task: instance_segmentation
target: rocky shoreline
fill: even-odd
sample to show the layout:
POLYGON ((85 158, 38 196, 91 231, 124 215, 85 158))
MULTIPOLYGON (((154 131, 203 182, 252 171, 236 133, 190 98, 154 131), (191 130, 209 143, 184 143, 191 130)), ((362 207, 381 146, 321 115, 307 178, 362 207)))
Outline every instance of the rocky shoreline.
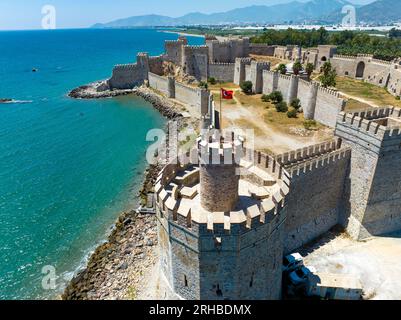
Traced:
MULTIPOLYGON (((152 270, 156 267, 158 259, 157 248, 158 241, 157 234, 157 221, 155 215, 140 214, 135 210, 130 210, 121 214, 106 242, 98 247, 91 256, 85 268, 77 273, 64 290, 61 299, 66 300, 131 300, 140 299, 143 292, 147 291, 146 297, 149 298, 148 280, 153 277, 152 270)), ((151 103, 163 116, 172 121, 176 121, 179 128, 189 125, 186 121, 195 121, 190 119, 184 119, 181 114, 183 110, 181 106, 144 86, 130 90, 108 90, 98 91, 98 86, 102 86, 106 82, 101 81, 75 89, 69 93, 70 97, 78 99, 93 99, 115 97, 121 95, 134 94, 151 103)), ((142 199, 142 204, 146 204, 148 194, 153 192, 154 185, 158 175, 164 165, 162 160, 158 159, 156 164, 149 166, 145 173, 145 178, 138 196, 142 199)), ((152 297, 158 298, 155 291, 152 287, 152 297)))
POLYGON ((154 108, 160 112, 165 117, 170 120, 176 119, 182 116, 176 104, 167 99, 145 86, 138 87, 131 89, 116 89, 110 90, 107 81, 104 80, 81 86, 69 92, 68 96, 75 99, 96 99, 111 98, 119 96, 123 96, 133 94, 144 99, 146 101, 152 104, 154 108))

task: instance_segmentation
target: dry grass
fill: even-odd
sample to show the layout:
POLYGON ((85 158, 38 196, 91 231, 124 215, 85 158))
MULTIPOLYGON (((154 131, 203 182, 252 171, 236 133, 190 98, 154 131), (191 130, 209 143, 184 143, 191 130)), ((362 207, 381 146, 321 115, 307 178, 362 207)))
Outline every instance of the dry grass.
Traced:
POLYGON ((349 99, 347 102, 345 109, 345 111, 350 112, 350 111, 354 111, 364 109, 370 108, 372 107, 368 104, 358 101, 354 99, 349 99))
MULTIPOLYGON (((363 81, 344 77, 337 77, 337 83, 336 88, 341 91, 345 93, 350 95, 359 97, 371 102, 381 107, 388 106, 396 106, 401 107, 401 101, 398 100, 385 89, 363 81)), ((356 106, 356 103, 351 101, 351 108, 356 106)))
POLYGON ((283 112, 277 112, 277 111, 272 103, 264 102, 261 99, 262 95, 246 95, 242 93, 237 93, 236 97, 243 107, 253 107, 258 109, 258 112, 262 120, 268 124, 273 127, 278 131, 282 131, 288 133, 288 127, 303 127, 304 118, 303 114, 299 114, 297 118, 288 118, 287 113, 283 112))
POLYGON ((282 63, 287 64, 289 61, 276 58, 272 56, 264 56, 251 54, 250 57, 258 61, 263 61, 270 62, 273 67, 282 63))

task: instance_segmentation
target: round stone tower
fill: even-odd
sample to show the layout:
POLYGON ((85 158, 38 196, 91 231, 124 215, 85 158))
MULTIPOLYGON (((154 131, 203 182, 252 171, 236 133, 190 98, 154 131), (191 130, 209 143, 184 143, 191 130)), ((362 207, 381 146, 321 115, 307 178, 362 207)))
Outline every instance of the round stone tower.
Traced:
POLYGON ((238 199, 238 190, 240 177, 239 174, 239 166, 236 162, 235 153, 241 145, 240 141, 214 142, 203 140, 199 143, 200 167, 200 194, 201 204, 204 209, 213 212, 229 212, 235 209, 238 199))
POLYGON ((222 140, 218 137, 208 138, 210 132, 198 140, 198 150, 194 150, 193 155, 198 155, 200 160, 193 163, 182 163, 174 160, 164 168, 157 179, 155 186, 155 204, 158 223, 158 233, 160 253, 160 274, 157 280, 161 297, 168 299, 208 300, 268 300, 281 298, 283 244, 284 238, 286 213, 285 198, 289 191, 289 175, 272 157, 242 147, 242 142, 231 138, 222 140))

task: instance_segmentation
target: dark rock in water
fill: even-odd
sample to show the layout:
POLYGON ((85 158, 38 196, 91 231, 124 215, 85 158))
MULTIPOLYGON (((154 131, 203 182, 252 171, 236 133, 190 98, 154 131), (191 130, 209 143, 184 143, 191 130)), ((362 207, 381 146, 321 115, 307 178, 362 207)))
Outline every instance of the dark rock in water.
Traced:
POLYGON ((0 98, 0 103, 8 103, 13 101, 13 99, 11 99, 5 98, 7 99, 2 98, 1 100, 0 98))
POLYGON ((34 69, 33 67, 32 72, 37 72, 39 70, 35 68, 34 69))

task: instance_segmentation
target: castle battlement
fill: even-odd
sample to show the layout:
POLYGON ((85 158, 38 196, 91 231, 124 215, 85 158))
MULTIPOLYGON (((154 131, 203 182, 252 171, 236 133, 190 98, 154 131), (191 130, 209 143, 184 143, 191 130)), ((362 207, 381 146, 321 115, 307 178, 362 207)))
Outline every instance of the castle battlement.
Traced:
POLYGON ((292 75, 284 75, 279 73, 279 78, 287 80, 291 80, 291 78, 299 78, 298 76, 292 75))
POLYGON ((373 55, 371 54, 357 54, 357 57, 362 58, 367 58, 372 59, 373 57, 373 55))
POLYGON ((235 65, 235 63, 210 63, 211 66, 231 66, 235 65))
POLYGON ((400 119, 401 111, 399 108, 384 108, 353 113, 349 113, 341 112, 338 117, 337 123, 336 134, 347 139, 352 141, 356 140, 365 141, 362 143, 368 145, 364 147, 370 147, 372 151, 379 152, 382 150, 383 145, 383 141, 391 140, 392 141, 385 150, 392 150, 398 147, 396 140, 401 139, 401 123, 400 119))
POLYGON ((323 87, 319 85, 318 90, 319 91, 333 96, 337 98, 341 98, 341 94, 337 91, 332 89, 326 88, 323 87))
POLYGON ((185 45, 184 48, 185 49, 192 50, 203 49, 207 49, 210 47, 203 45, 185 45))
POLYGON ((293 166, 288 169, 291 177, 299 176, 310 173, 316 169, 323 167, 329 166, 333 163, 345 158, 350 158, 351 154, 351 148, 345 147, 347 148, 342 148, 338 150, 332 151, 334 152, 325 153, 312 160, 308 160, 298 165, 293 166))
MULTIPOLYGON (((264 188, 266 198, 258 200, 255 199, 253 203, 244 207, 241 205, 229 212, 209 212, 199 205, 199 198, 197 201, 199 190, 199 178, 200 174, 199 167, 190 164, 186 165, 182 165, 176 161, 167 165, 162 171, 157 179, 155 186, 155 190, 156 200, 158 204, 162 215, 180 226, 201 233, 208 233, 223 229, 228 235, 231 231, 240 232, 244 232, 265 223, 269 223, 273 219, 279 214, 284 206, 285 197, 289 192, 289 179, 279 181, 270 188, 264 188)), ((240 180, 240 193, 244 191, 248 192, 253 188, 256 193, 261 191, 258 188, 245 180, 240 180)), ((215 149, 212 145, 211 149, 215 149)))
POLYGON ((114 66, 113 70, 123 70, 135 68, 137 67, 137 64, 135 63, 131 63, 133 64, 119 64, 114 66))
POLYGON ((286 167, 291 166, 299 162, 302 162, 311 158, 315 158, 324 154, 330 153, 337 150, 341 148, 341 139, 336 138, 329 141, 307 147, 284 153, 275 157, 277 162, 281 164, 282 166, 286 167))
POLYGON ((301 83, 305 86, 310 87, 314 86, 315 87, 320 87, 320 84, 318 82, 314 81, 308 81, 300 78, 299 81, 299 83, 301 83))
POLYGON ((336 54, 332 57, 334 58, 341 59, 353 60, 357 59, 357 56, 349 55, 342 55, 336 54))
POLYGON ((392 61, 380 60, 381 59, 372 58, 371 61, 372 62, 385 65, 391 66, 393 63, 392 61))

